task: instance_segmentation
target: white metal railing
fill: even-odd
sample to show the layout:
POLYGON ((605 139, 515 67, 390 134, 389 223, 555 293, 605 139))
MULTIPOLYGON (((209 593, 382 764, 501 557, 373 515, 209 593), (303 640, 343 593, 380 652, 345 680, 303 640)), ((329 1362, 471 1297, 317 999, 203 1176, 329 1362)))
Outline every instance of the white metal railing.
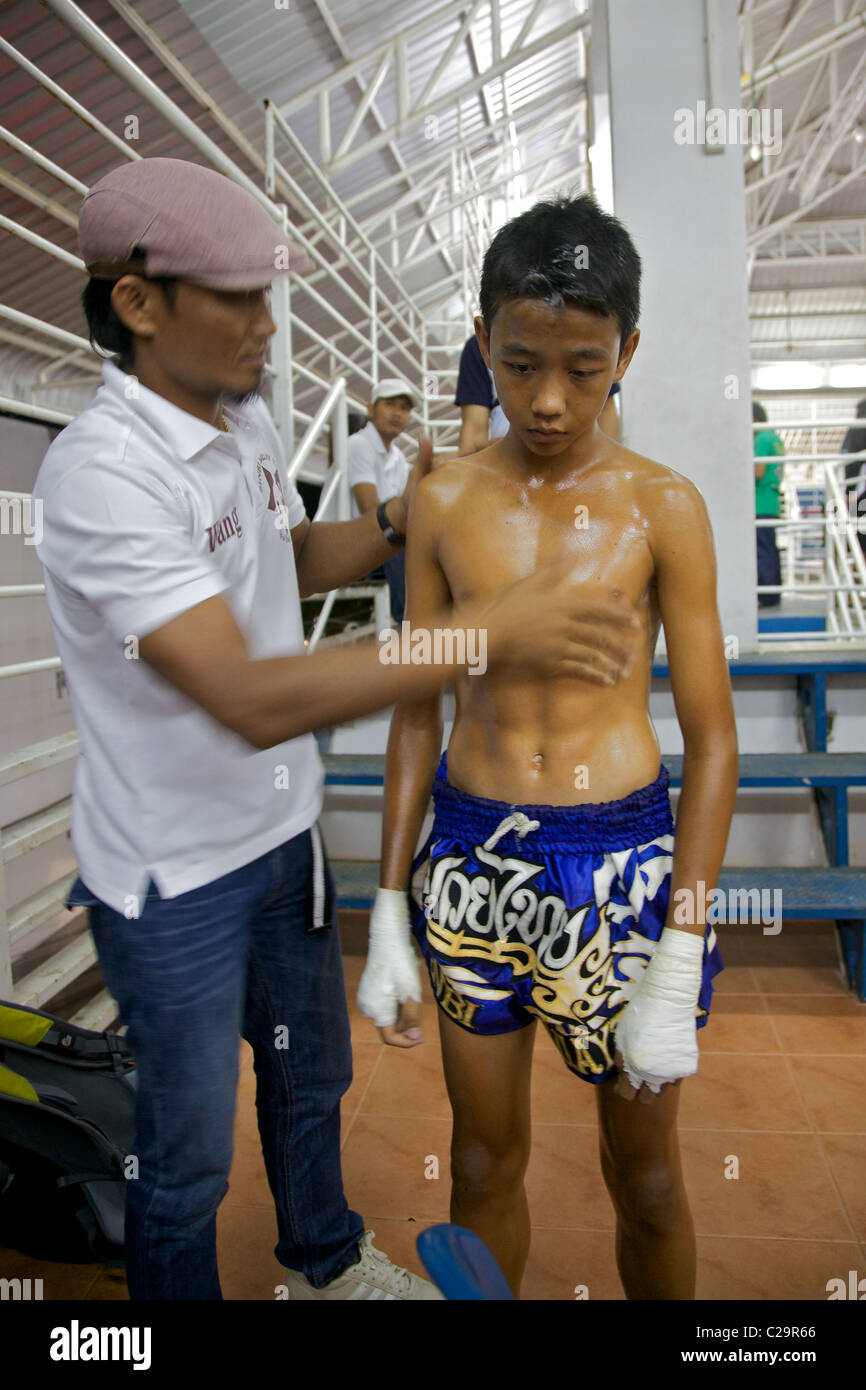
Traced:
POLYGON ((279 376, 273 411, 287 445, 287 457, 295 450, 290 397, 305 398, 331 383, 338 362, 347 375, 347 393, 362 410, 371 394, 370 387, 386 375, 401 376, 418 392, 422 366, 417 350, 423 323, 419 309, 305 148, 278 107, 265 101, 265 189, 275 197, 282 190, 306 216, 306 221, 294 223, 289 235, 303 247, 315 268, 303 276, 283 276, 275 283, 273 308, 277 326, 275 350, 290 367, 279 376), (315 183, 322 206, 317 205, 277 155, 283 143, 315 183), (329 321, 327 338, 311 325, 309 313, 297 313, 295 298, 312 303, 329 321), (324 356, 329 363, 327 376, 315 368, 324 356), (292 382, 293 372, 304 377, 303 382, 292 382))

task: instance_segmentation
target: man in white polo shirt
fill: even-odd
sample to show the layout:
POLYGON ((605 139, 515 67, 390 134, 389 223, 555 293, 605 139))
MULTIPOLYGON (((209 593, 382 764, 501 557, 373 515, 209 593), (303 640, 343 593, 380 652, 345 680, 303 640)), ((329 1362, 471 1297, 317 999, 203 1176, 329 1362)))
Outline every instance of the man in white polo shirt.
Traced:
MULTIPOLYGON (((367 408, 369 419, 365 428, 350 437, 348 447, 348 473, 352 494, 352 516, 359 516, 375 510, 385 499, 403 491, 410 475, 409 463, 395 441, 408 427, 414 403, 413 391, 402 378, 385 378, 377 384, 367 408)), ((403 620, 405 608, 405 578, 404 551, 400 551, 385 561, 383 568, 389 587, 392 620, 399 625, 403 620)))
MULTIPOLYGON (((287 475, 279 439, 259 392, 273 324, 266 290, 276 275, 306 260, 252 196, 213 170, 159 157, 122 165, 92 187, 81 208, 78 239, 90 278, 83 297, 92 341, 113 355, 94 399, 49 447, 33 490, 42 511, 46 596, 80 735, 71 832, 81 874, 67 903, 87 906, 105 980, 118 1005, 138 1064, 135 1150, 139 1175, 126 1186, 127 1278, 132 1299, 221 1299, 214 1235, 231 1163, 240 1033, 254 1048, 259 1126, 290 1298, 430 1299, 436 1291, 375 1250, 342 1191, 339 1100, 351 1081, 351 1048, 331 874, 319 830, 323 773, 311 730, 434 693, 466 664, 388 665, 374 641, 308 655, 304 648, 299 596, 329 590, 366 573, 402 543, 413 489, 431 461, 428 442, 403 494, 355 521, 311 524, 287 475)), ((550 601, 550 575, 540 570, 493 604, 478 599, 452 608, 447 590, 431 622, 485 629, 489 663, 522 660, 544 671, 579 670, 592 680, 628 661, 624 608, 569 597, 550 601)), ((407 938, 387 932, 371 942, 371 956, 398 1032, 402 1004, 420 997, 416 959, 407 938)))

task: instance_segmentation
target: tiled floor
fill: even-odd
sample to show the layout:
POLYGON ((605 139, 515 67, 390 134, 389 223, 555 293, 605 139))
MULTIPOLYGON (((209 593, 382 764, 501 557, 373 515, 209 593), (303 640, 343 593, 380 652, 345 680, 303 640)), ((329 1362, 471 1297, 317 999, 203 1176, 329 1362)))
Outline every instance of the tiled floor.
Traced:
MULTIPOLYGON (((700 1073, 682 1085, 680 1131, 685 1177, 697 1230, 699 1299, 825 1300, 828 1279, 866 1273, 866 1010, 842 984, 831 925, 790 923, 780 937, 744 936, 750 928, 729 928, 722 945, 727 968, 719 978, 710 1021, 701 1034, 700 1073), (738 1159, 739 1178, 724 1176, 732 1155, 738 1159)), ((345 957, 356 1075, 343 1107, 344 1180, 348 1198, 392 1259, 422 1273, 413 1238, 426 1224, 448 1219, 450 1114, 440 1063, 434 1005, 426 991, 426 1044, 403 1052, 381 1046, 372 1024, 359 1015, 353 1000, 363 962, 359 955, 345 957), (439 1179, 424 1177, 430 1155, 439 1159, 439 1179)), ((533 1073, 533 1150, 527 1182, 533 1232, 523 1299, 573 1300, 576 1285, 587 1285, 590 1299, 623 1299, 614 1257, 613 1210, 598 1168, 594 1089, 570 1076, 546 1036, 539 1029, 533 1073)), ((219 1215, 220 1270, 224 1294, 229 1299, 272 1299, 283 1274, 272 1253, 277 1231, 255 1125, 252 1053, 244 1043, 232 1183, 219 1215)), ((95 1266, 42 1265, 0 1250, 3 1275, 45 1277, 45 1298, 125 1298, 123 1273, 95 1266)))

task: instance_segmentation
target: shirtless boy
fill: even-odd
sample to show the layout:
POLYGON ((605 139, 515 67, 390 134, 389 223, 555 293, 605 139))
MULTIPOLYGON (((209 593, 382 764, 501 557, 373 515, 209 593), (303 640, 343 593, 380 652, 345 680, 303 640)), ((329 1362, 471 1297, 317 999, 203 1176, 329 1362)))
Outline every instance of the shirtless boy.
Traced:
POLYGON ((421 1038, 410 924, 426 961, 436 998, 446 1081, 453 1112, 451 1217, 486 1240, 517 1296, 529 1246, 529 1217, 523 1182, 529 1155, 531 1053, 539 1019, 575 1077, 596 1086, 602 1172, 617 1215, 617 1263, 628 1299, 693 1299, 696 1249, 675 1134, 680 1079, 697 1071, 697 1029, 706 1023, 720 955, 698 885, 717 883, 738 783, 735 722, 718 612, 712 535, 702 495, 686 478, 611 441, 596 425, 612 384, 623 377, 638 344, 640 261, 626 230, 588 197, 538 204, 499 231, 485 257, 476 332, 511 430, 487 449, 438 468, 417 489, 407 551, 408 621, 417 625, 448 600, 490 598, 546 560, 573 559, 565 581, 586 593, 619 591, 637 607, 644 634, 632 671, 605 685, 566 672, 542 681, 525 667, 457 678, 454 731, 440 762, 442 719, 438 696, 396 707, 388 744, 381 882, 371 920, 371 946, 358 1003, 391 1045, 412 1046, 421 1038), (664 623, 675 704, 684 739, 683 783, 674 841, 667 779, 648 710, 651 663, 660 623, 664 623), (435 818, 430 837, 413 860, 433 781, 435 818))

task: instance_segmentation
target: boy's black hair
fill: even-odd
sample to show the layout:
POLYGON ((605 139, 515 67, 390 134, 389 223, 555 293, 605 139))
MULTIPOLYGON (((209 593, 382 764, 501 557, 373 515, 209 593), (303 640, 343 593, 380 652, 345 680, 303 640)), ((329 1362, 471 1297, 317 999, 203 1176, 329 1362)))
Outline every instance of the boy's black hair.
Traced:
POLYGON ((767 416, 766 411, 762 404, 756 401, 752 401, 752 412, 753 422, 758 423, 767 423, 767 416))
MULTIPOLYGON (((111 294, 117 281, 91 277, 82 294, 82 302, 88 325, 89 340, 92 346, 117 356, 121 367, 125 368, 131 365, 133 358, 134 336, 131 330, 120 320, 111 303, 111 294)), ((146 277, 159 286, 170 309, 174 307, 177 279, 167 277, 146 277)))
POLYGON ((504 301, 521 298, 537 298, 558 307, 568 303, 617 320, 621 330, 621 348, 639 323, 641 259, 628 232, 619 220, 604 211, 590 195, 563 197, 540 202, 502 227, 491 242, 483 261, 479 308, 489 334, 495 313, 504 301))

